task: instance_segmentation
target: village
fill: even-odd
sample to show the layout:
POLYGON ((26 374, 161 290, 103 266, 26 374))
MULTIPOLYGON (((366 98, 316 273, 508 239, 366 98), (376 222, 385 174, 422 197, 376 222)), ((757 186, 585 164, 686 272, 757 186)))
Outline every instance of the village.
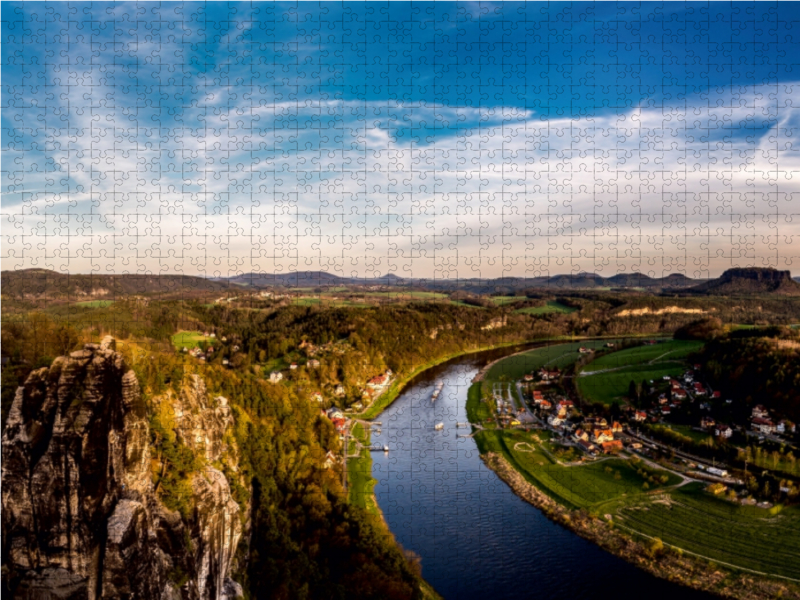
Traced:
MULTIPOLYGON (((739 445, 742 450, 750 443, 774 442, 789 448, 793 447, 796 430, 795 424, 784 418, 779 418, 758 403, 742 418, 744 401, 724 398, 704 380, 702 364, 688 364, 680 376, 663 376, 660 381, 651 380, 637 401, 607 408, 582 401, 569 384, 574 374, 555 367, 543 367, 524 374, 517 382, 492 382, 490 406, 494 406, 494 413, 481 426, 530 431, 538 429, 549 432, 550 448, 575 449, 566 464, 589 463, 616 455, 636 456, 686 479, 705 482, 712 494, 727 493, 742 503, 757 503, 745 489, 734 494, 733 488, 741 488, 745 481, 732 475, 730 468, 720 462, 701 457, 679 449, 671 442, 652 435, 647 426, 663 427, 675 431, 690 431, 699 439, 711 438, 720 443, 739 445)), ((581 347, 576 351, 580 355, 593 354, 593 348, 581 347)), ((767 507, 768 502, 761 502, 758 506, 767 507)))

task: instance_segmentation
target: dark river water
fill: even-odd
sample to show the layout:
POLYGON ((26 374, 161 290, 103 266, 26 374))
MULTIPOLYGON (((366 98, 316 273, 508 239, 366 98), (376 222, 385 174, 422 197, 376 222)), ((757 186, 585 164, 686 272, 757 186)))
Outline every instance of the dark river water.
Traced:
POLYGON ((379 481, 374 492, 390 528, 401 545, 418 553, 422 559, 423 575, 446 600, 540 598, 577 600, 587 598, 602 600, 709 599, 713 596, 655 578, 548 520, 541 512, 515 495, 481 460, 474 439, 456 437, 471 430, 456 428, 456 422, 466 422, 466 396, 473 377, 482 366, 502 353, 466 356, 421 374, 377 420, 382 423, 381 435, 372 434, 372 441, 390 446, 390 453, 373 452, 373 477, 379 481), (430 398, 437 381, 444 380, 445 388, 433 404, 430 398), (437 421, 445 424, 444 431, 433 430, 437 421))

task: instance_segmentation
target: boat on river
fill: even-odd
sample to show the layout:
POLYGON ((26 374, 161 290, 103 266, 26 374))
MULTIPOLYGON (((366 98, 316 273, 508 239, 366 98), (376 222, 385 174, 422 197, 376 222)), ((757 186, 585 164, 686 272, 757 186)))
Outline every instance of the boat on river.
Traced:
POLYGON ((433 393, 431 399, 433 403, 436 399, 437 399, 441 392, 445 384, 444 381, 439 381, 433 393))
POLYGON ((435 424, 434 429, 438 431, 444 429, 444 423, 442 422, 440 422, 435 424))

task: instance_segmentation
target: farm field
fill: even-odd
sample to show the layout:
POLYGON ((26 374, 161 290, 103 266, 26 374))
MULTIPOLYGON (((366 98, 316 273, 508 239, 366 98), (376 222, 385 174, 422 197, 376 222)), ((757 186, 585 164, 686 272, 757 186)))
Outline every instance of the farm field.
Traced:
POLYGON ((656 501, 647 497, 618 509, 614 519, 619 525, 651 537, 659 537, 663 542, 718 561, 757 571, 800 579, 800 516, 800 510, 796 507, 785 508, 774 515, 768 510, 750 506, 740 506, 705 493, 702 484, 693 483, 671 491, 668 498, 656 501))
POLYGON ((643 380, 660 381, 664 376, 677 377, 685 370, 685 358, 702 346, 702 342, 671 341, 651 346, 638 346, 605 355, 585 366, 575 380, 578 391, 586 401, 607 404, 622 403, 628 392, 631 381, 639 382, 643 380))
POLYGON ((179 350, 185 347, 190 350, 193 348, 198 346, 201 341, 208 341, 211 339, 205 337, 200 331, 181 331, 172 336, 171 340, 174 347, 179 350))
POLYGON ((704 343, 693 341, 673 340, 668 342, 651 345, 637 346, 608 354, 598 358, 585 367, 583 371, 595 371, 604 369, 624 367, 653 363, 657 363, 674 360, 679 361, 684 359, 690 354, 700 349, 704 343))
POLYGON ((546 366, 563 368, 573 363, 580 357, 578 350, 581 346, 597 350, 604 347, 606 343, 617 340, 593 340, 586 341, 554 344, 554 345, 532 350, 506 358, 491 367, 484 378, 489 381, 515 381, 521 378, 526 374, 546 366))
POLYGON ((115 300, 93 300, 91 301, 83 301, 74 303, 74 307, 75 306, 86 308, 106 308, 114 304, 115 300))
POLYGON ((545 306, 535 307, 529 307, 516 310, 515 313, 524 314, 533 314, 560 313, 569 314, 577 311, 578 309, 564 305, 556 301, 548 301, 545 306))
POLYGON ((500 306, 528 299, 526 296, 496 296, 491 298, 492 302, 497 305, 500 306))

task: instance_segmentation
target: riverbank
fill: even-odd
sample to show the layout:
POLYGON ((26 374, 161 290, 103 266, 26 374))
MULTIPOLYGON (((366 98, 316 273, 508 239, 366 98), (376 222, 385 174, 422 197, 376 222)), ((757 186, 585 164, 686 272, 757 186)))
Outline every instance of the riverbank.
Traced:
POLYGON ((653 543, 646 544, 624 533, 611 522, 591 516, 584 511, 571 510, 561 505, 538 489, 513 468, 503 456, 493 452, 481 453, 484 463, 492 470, 521 498, 537 508, 550 519, 615 555, 658 577, 726 598, 741 600, 753 600, 767 598, 800 599, 800 585, 720 568, 718 564, 690 556, 665 544, 653 543))
MULTIPOLYGON (((434 359, 416 368, 409 374, 391 384, 388 390, 376 399, 374 403, 360 413, 348 412, 346 415, 366 420, 373 420, 382 412, 403 392, 405 388, 415 377, 432 368, 464 356, 517 346, 530 346, 534 344, 547 344, 551 342, 576 342, 594 340, 620 339, 620 335, 606 335, 585 337, 581 336, 560 336, 523 341, 506 342, 498 344, 462 350, 434 359)), ((627 338, 653 338, 656 334, 635 334, 623 336, 627 338)), ((487 368, 499 361, 509 357, 504 356, 491 363, 487 368)), ((521 350, 518 354, 527 351, 531 348, 521 350)), ((480 371, 485 374, 484 370, 480 371)))

